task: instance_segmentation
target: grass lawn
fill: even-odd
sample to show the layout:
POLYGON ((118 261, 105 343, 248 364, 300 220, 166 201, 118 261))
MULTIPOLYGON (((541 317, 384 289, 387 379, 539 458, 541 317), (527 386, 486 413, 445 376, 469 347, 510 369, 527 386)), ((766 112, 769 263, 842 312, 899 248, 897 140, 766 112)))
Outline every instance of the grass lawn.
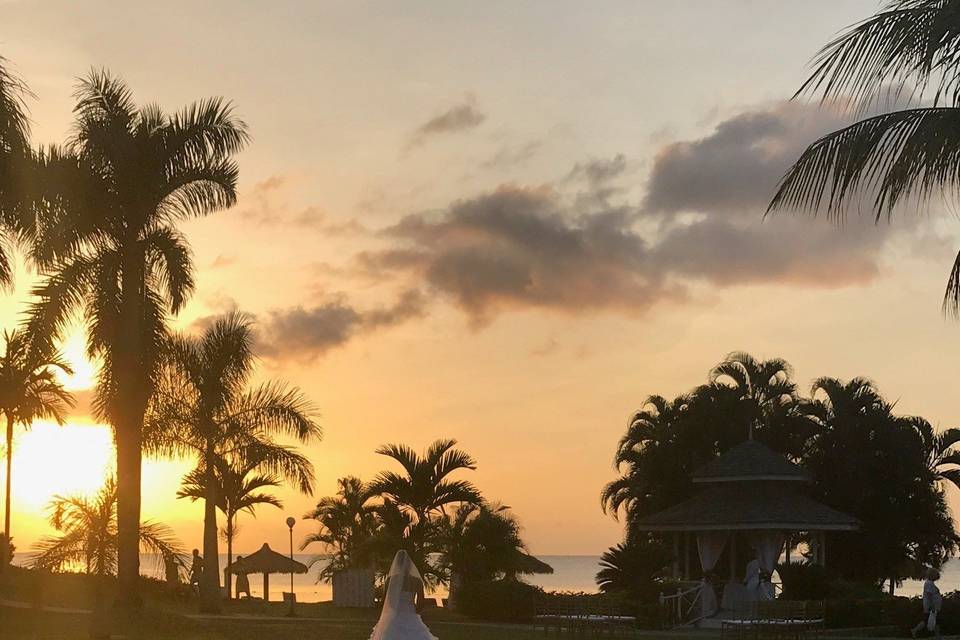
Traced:
MULTIPOLYGON (((164 584, 144 579, 142 592, 146 601, 145 607, 130 618, 109 609, 106 616, 111 634, 137 640, 285 640, 289 639, 346 640, 367 640, 379 614, 374 610, 340 609, 328 604, 298 604, 298 618, 291 620, 282 619, 288 610, 285 604, 250 601, 224 603, 224 616, 198 618, 196 601, 189 595, 173 598, 164 584)), ((94 587, 90 577, 76 574, 46 575, 15 569, 0 580, 0 599, 22 603, 39 603, 46 606, 92 610, 94 587)), ((59 640, 88 639, 93 617, 88 613, 67 613, 0 605, 0 639, 35 640, 59 640)), ((449 610, 431 609, 424 612, 423 618, 435 635, 444 640, 524 640, 542 637, 542 631, 536 634, 530 628, 514 625, 490 625, 471 622, 449 610)), ((114 585, 104 584, 105 593, 113 593, 114 585)))
MULTIPOLYGON (((292 640, 296 639, 337 640, 368 640, 373 623, 365 619, 304 618, 289 622, 278 622, 253 618, 244 620, 194 620, 172 612, 149 607, 133 618, 111 620, 111 633, 138 640, 292 640)), ((42 612, 30 609, 0 608, 0 638, 23 640, 87 640, 90 623, 90 614, 69 614, 42 612)), ((542 632, 535 633, 528 628, 511 626, 431 621, 426 617, 432 632, 442 640, 530 640, 542 637, 542 632)))

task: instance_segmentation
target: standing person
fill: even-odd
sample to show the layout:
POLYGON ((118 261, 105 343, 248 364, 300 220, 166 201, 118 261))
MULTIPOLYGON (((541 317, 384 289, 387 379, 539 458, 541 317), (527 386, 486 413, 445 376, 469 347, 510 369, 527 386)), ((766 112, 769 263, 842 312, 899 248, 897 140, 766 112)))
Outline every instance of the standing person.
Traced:
MULTIPOLYGON (((242 594, 246 594, 247 598, 251 598, 249 579, 247 573, 238 573, 236 579, 236 587, 235 591, 237 599, 239 600, 242 594)), ((243 558, 242 556, 238 556, 236 562, 240 562, 243 558)))
POLYGON ((924 615, 924 619, 915 627, 911 631, 911 635, 915 638, 925 628, 930 632, 935 633, 936 638, 940 638, 940 629, 937 620, 938 615, 942 607, 942 596, 940 591, 936 584, 940 577, 939 571, 933 568, 927 570, 926 579, 923 584, 923 593, 922 598, 924 615))
POLYGON ((190 577, 190 583, 191 587, 196 586, 198 590, 202 579, 203 569, 203 559, 200 555, 198 549, 193 549, 192 556, 192 561, 190 577))
POLYGON ((405 550, 399 550, 395 556, 388 576, 386 597, 380 618, 371 635, 369 640, 437 640, 423 622, 416 609, 415 601, 423 586, 421 575, 405 550))

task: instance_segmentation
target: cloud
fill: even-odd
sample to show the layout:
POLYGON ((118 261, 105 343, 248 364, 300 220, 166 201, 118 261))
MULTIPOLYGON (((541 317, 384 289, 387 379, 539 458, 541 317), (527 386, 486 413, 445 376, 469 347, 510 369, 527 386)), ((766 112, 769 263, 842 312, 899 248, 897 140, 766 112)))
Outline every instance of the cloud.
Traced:
POLYGON ((480 111, 473 97, 468 96, 466 100, 429 119, 414 130, 405 146, 405 151, 421 146, 434 137, 467 131, 480 126, 486 119, 486 115, 480 111))
POLYGON ((556 184, 540 186, 502 185, 495 190, 455 201, 439 213, 411 215, 381 232, 388 246, 359 254, 355 264, 369 275, 406 278, 460 308, 474 326, 483 326, 502 312, 519 309, 542 309, 572 314, 600 312, 643 314, 658 304, 689 302, 698 283, 718 287, 770 285, 828 288, 863 286, 879 277, 882 252, 891 237, 903 229, 852 224, 842 230, 821 222, 782 214, 764 220, 763 212, 781 174, 812 140, 842 123, 838 115, 809 106, 786 103, 748 110, 720 122, 708 136, 664 144, 652 165, 645 195, 636 204, 625 201, 627 191, 623 187, 632 165, 623 154, 579 163, 556 184))
POLYGON ((389 306, 364 310, 358 309, 342 296, 313 307, 298 306, 269 312, 258 319, 258 351, 265 359, 309 361, 325 354, 332 349, 343 345, 358 336, 398 325, 411 319, 423 316, 426 310, 426 300, 418 290, 408 290, 401 294, 395 303, 389 306))
POLYGON ((695 140, 673 142, 662 147, 656 154, 641 207, 647 212, 670 214, 693 211, 753 217, 766 207, 780 179, 808 145, 826 133, 844 125, 847 121, 837 113, 819 106, 794 103, 778 103, 770 107, 743 112, 719 123, 709 135, 695 140))
POLYGON ((363 224, 352 218, 344 220, 334 220, 327 211, 316 205, 301 207, 291 206, 288 201, 289 189, 298 182, 294 177, 286 175, 273 175, 255 184, 244 196, 242 204, 237 215, 254 224, 270 227, 288 227, 315 231, 326 236, 364 235, 370 232, 363 224))
POLYGON ((651 263, 647 242, 631 230, 631 215, 627 209, 610 209, 590 215, 576 215, 566 210, 559 194, 551 187, 523 187, 507 185, 487 194, 456 202, 437 220, 420 215, 410 215, 382 233, 403 246, 360 255, 363 268, 412 272, 435 292, 451 300, 468 314, 475 325, 482 325, 503 309, 529 307, 574 312, 611 308, 629 312, 641 312, 660 299, 683 297, 680 290, 667 284, 658 269, 651 263))

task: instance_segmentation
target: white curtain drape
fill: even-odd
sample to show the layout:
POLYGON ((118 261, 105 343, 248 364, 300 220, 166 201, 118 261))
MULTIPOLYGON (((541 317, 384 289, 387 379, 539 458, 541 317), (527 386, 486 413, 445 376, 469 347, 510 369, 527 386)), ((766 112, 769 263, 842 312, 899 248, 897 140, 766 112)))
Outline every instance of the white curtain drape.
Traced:
POLYGON ((716 594, 711 584, 706 578, 707 574, 712 573, 725 547, 730 534, 725 531, 698 532, 697 537, 698 552, 704 577, 702 583, 700 595, 701 601, 701 612, 704 617, 712 616, 717 610, 717 599, 716 594))
POLYGON ((775 597, 774 587, 769 578, 775 569, 784 545, 784 537, 783 532, 767 530, 753 532, 750 538, 756 554, 756 559, 765 578, 759 585, 758 599, 771 600, 775 597))

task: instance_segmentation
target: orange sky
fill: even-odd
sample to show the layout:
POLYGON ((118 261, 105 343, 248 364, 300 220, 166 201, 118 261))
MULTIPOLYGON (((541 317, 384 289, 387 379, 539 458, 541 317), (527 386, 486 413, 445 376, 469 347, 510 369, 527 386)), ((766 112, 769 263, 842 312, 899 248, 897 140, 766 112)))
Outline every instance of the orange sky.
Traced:
MULTIPOLYGON (((960 349, 960 327, 939 315, 940 296, 960 237, 955 216, 910 217, 893 228, 855 221, 840 231, 812 220, 762 219, 762 208, 790 156, 844 117, 806 104, 783 104, 803 78, 806 60, 838 29, 872 12, 874 2, 770 3, 534 3, 494 2, 481 5, 314 3, 80 3, 1 0, 0 49, 38 96, 31 105, 36 141, 60 141, 68 130, 74 77, 102 65, 127 79, 139 100, 171 108, 210 94, 232 98, 255 138, 241 157, 241 199, 235 209, 183 225, 193 247, 199 288, 177 326, 236 306, 256 315, 263 338, 262 374, 299 384, 322 410, 325 440, 310 450, 323 496, 344 473, 370 478, 386 464, 372 452, 382 442, 402 441, 419 449, 438 437, 455 437, 480 463, 472 478, 489 497, 515 507, 534 553, 597 553, 619 540, 621 527, 600 512, 598 497, 627 418, 649 393, 674 394, 704 381, 708 369, 731 350, 789 359, 804 389, 814 377, 868 375, 904 413, 920 413, 942 427, 960 424, 953 379, 960 349)), ((14 537, 22 551, 45 530, 42 507, 53 493, 94 490, 110 460, 108 432, 80 414, 61 430, 42 425, 17 439, 14 537)), ((155 461, 144 469, 144 517, 164 519, 190 546, 200 544, 201 510, 173 497, 186 462, 155 461)), ((264 540, 285 549, 285 516, 305 513, 313 501, 283 492, 286 508, 242 518, 238 550, 253 550, 264 540)), ((15 321, 30 280, 25 273, 0 312, 5 327, 15 321)), ((90 383, 89 369, 72 382, 78 389, 90 383)), ((67 350, 79 354, 80 337, 67 350)))

